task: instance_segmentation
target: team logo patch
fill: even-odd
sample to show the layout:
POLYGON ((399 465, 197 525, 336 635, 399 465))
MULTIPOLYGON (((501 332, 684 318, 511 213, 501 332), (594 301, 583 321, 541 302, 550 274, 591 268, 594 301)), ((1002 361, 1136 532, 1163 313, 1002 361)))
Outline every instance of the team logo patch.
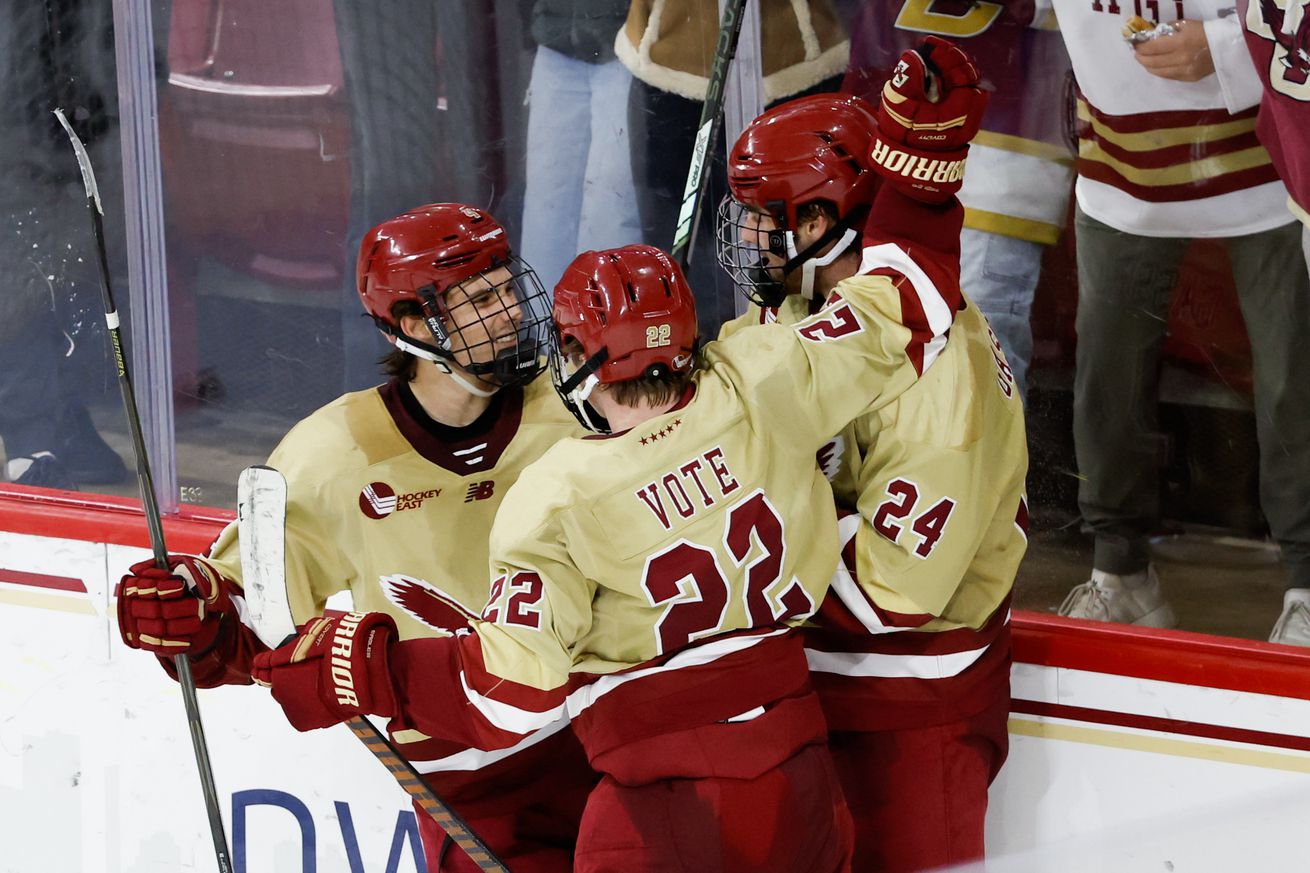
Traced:
POLYGON ((387 483, 375 482, 364 487, 359 498, 359 505, 362 512, 367 516, 374 519, 382 519, 396 511, 397 505, 396 492, 387 483))
POLYGON ((400 574, 380 576, 381 588, 388 599, 407 614, 427 626, 452 632, 469 626, 469 621, 478 616, 475 612, 438 587, 424 580, 400 574))
POLYGON ((1252 34, 1275 43, 1269 70, 1269 84, 1272 89, 1293 99, 1304 102, 1310 101, 1310 0, 1250 0, 1246 24, 1252 34))
POLYGON ((359 509, 368 517, 374 519, 382 519, 396 512, 420 508, 426 500, 439 496, 441 492, 439 488, 399 494, 389 484, 382 482, 373 482, 363 488, 359 497, 359 509))

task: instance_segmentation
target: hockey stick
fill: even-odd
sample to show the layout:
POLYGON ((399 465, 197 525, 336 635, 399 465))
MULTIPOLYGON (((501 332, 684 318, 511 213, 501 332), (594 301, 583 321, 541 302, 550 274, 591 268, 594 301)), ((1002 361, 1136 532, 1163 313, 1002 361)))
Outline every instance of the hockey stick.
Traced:
MULTIPOLYGON (((136 473, 155 563, 159 569, 169 570, 161 516, 155 492, 138 411, 122 345, 119 316, 113 299, 102 220, 103 211, 93 170, 88 153, 61 110, 57 109, 53 112, 71 140, 84 183, 96 247, 104 309, 116 365, 118 380, 136 462, 136 473)), ((185 706, 218 866, 220 873, 231 873, 232 868, 213 775, 199 710, 195 683, 187 654, 179 654, 173 658, 185 706)))
MULTIPOLYGON (((244 469, 238 480, 237 517, 243 581, 247 611, 256 634, 265 645, 275 649, 288 642, 297 633, 285 586, 285 524, 287 489, 285 478, 275 469, 261 464, 244 469)), ((426 783, 422 776, 371 721, 361 715, 345 724, 387 768, 401 787, 482 870, 509 873, 508 869, 454 811, 450 809, 426 783)))
POLYGON ((724 91, 731 62, 735 54, 742 23, 745 0, 729 0, 724 8, 715 52, 680 210, 671 254, 684 270, 688 267, 696 229, 699 224, 702 205, 712 160, 712 152, 721 129, 724 91))

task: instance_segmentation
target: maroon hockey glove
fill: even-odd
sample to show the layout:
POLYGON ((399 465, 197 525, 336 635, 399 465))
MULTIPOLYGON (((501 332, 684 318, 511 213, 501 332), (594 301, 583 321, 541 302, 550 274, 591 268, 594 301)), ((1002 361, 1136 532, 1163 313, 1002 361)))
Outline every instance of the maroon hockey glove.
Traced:
POLYGON ((930 203, 944 203, 961 188, 969 142, 977 134, 989 95, 979 86, 980 75, 971 57, 955 44, 936 36, 928 36, 922 46, 902 54, 883 90, 878 115, 878 128, 871 147, 870 163, 873 169, 914 198, 930 203))
POLYGON ((398 634, 394 620, 388 614, 351 612, 344 615, 314 619, 301 628, 299 635, 278 649, 257 655, 253 660, 252 677, 257 683, 268 686, 292 725, 302 731, 327 727, 367 713, 391 718, 395 714, 396 700, 389 660, 389 647, 398 634))
POLYGON ((171 570, 160 570, 152 559, 132 565, 116 589, 119 630, 124 642, 130 647, 145 650, 168 657, 184 654, 194 657, 209 650, 217 639, 224 616, 235 613, 227 589, 233 584, 202 559, 183 555, 169 555, 168 560, 171 570))

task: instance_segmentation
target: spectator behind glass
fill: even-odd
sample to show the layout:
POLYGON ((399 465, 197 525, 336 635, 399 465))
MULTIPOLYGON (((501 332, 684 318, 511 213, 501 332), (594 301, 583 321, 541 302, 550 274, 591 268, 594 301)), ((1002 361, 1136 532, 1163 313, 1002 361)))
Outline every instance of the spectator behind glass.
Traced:
MULTIPOLYGON (((80 4, 62 2, 46 4, 5 4, 0 10, 0 180, 0 263, 6 266, 6 285, 0 296, 0 433, 6 459, 0 481, 55 488, 116 483, 127 477, 123 462, 96 431, 78 390, 109 374, 107 358, 101 371, 68 380, 66 359, 74 352, 76 335, 104 338, 81 324, 69 312, 82 305, 75 299, 87 294, 98 311, 99 291, 84 190, 70 145, 51 113, 61 103, 94 153, 108 142, 105 126, 91 117, 90 106, 104 118, 103 95, 95 90, 97 60, 112 66, 111 56, 98 50, 105 32, 95 26, 96 17, 80 4)), ((116 202, 105 189, 110 208, 116 202)))
MULTIPOLYGON (((717 0, 632 0, 626 23, 614 42, 617 56, 636 78, 631 90, 628 110, 633 175, 636 183, 643 241, 665 249, 671 248, 718 35, 720 18, 717 0)), ((769 104, 808 93, 836 90, 849 58, 849 45, 843 25, 829 0, 759 0, 764 101, 769 104)), ((712 221, 702 220, 687 279, 696 294, 702 335, 716 335, 720 323, 735 316, 731 292, 709 299, 721 276, 716 267, 712 221)), ((721 146, 714 150, 711 177, 701 212, 712 216, 714 207, 727 192, 721 146)))
MULTIPOLYGON (((1133 8, 1110 13, 1082 0, 1054 0, 1081 92, 1076 228, 1079 289, 1074 414, 1075 447, 1081 475, 1079 506, 1095 537, 1092 579, 1074 588, 1060 609, 1063 616, 1168 627, 1176 622, 1147 554, 1147 537, 1157 523, 1159 508, 1157 398, 1159 356, 1178 265, 1191 237, 1224 238, 1252 348, 1255 417, 1261 457, 1261 504, 1288 569, 1290 588, 1310 588, 1310 381, 1301 374, 1310 373, 1310 283, 1300 246, 1300 229, 1285 206, 1287 193, 1254 131, 1261 86, 1245 47, 1237 16, 1220 17, 1223 0, 1192 0, 1176 33, 1130 46, 1121 32, 1133 8)), ((1163 10, 1182 19, 1182 0, 1163 10)))
POLYGON ((1026 397, 1026 376, 1033 350, 1030 314, 1045 246, 1055 244, 1064 226, 1073 175, 1073 155, 1066 137, 1065 97, 1069 60, 1049 13, 1036 18, 1033 0, 1007 0, 1003 3, 972 4, 966 0, 868 0, 852 27, 850 66, 841 89, 876 102, 901 52, 919 45, 926 34, 941 34, 957 42, 975 58, 983 79, 993 87, 982 129, 972 146, 960 199, 966 209, 961 241, 961 288, 982 310, 1002 345, 1022 396, 1026 397))
POLYGON ((526 171, 521 247, 525 260, 534 265, 545 287, 551 290, 576 252, 612 248, 641 240, 629 154, 626 107, 632 76, 614 55, 614 38, 626 16, 627 0, 535 0, 530 31, 538 44, 529 88, 526 171))
POLYGON ((332 0, 351 120, 351 200, 340 308, 343 328, 344 389, 357 390, 377 384, 377 362, 387 349, 371 322, 359 317, 353 264, 364 234, 373 226, 424 201, 460 201, 515 215, 519 205, 509 202, 519 189, 525 121, 521 104, 531 60, 527 38, 526 8, 516 0, 447 3, 434 0, 391 0, 385 3, 332 0))
MULTIPOLYGON (((1281 178, 1289 190, 1288 207, 1301 222, 1302 248, 1310 270, 1310 16, 1306 16, 1303 2, 1297 15, 1293 4, 1280 5, 1270 0, 1239 0, 1239 11, 1246 29, 1245 39, 1264 88, 1257 123, 1257 134, 1270 153, 1281 178)), ((1283 611, 1271 635, 1271 641, 1310 646, 1310 581, 1296 579, 1285 595, 1283 611)))

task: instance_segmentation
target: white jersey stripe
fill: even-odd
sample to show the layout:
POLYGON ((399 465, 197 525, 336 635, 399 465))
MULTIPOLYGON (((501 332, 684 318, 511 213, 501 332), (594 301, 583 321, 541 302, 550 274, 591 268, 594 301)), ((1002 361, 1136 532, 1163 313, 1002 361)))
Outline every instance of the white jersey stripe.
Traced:
POLYGON ((469 687, 465 674, 461 670, 460 681, 466 697, 490 723, 499 729, 524 734, 543 728, 567 712, 569 718, 575 718, 606 694, 631 681, 676 670, 705 665, 737 652, 746 650, 765 640, 789 632, 789 627, 753 636, 738 636, 715 640, 679 653, 662 665, 603 677, 573 692, 562 705, 540 712, 521 708, 505 702, 489 699, 469 687))
POLYGON ((876 269, 889 268, 901 273, 909 279, 927 319, 933 335, 925 344, 923 358, 923 370, 926 371, 945 346, 948 332, 953 322, 954 315, 950 306, 932 281, 901 247, 891 243, 863 248, 860 274, 866 274, 876 269))
POLYGON ((974 663, 988 650, 989 645, 978 649, 941 655, 891 655, 875 653, 837 653, 806 649, 806 657, 812 671, 856 677, 942 679, 959 675, 974 663))
POLYGON ((679 653, 662 665, 604 677, 570 694, 567 703, 570 717, 575 718, 605 695, 628 682, 654 675, 708 664, 728 655, 751 648, 764 640, 786 633, 789 628, 783 628, 753 636, 737 636, 714 640, 679 653))
MULTIPOLYGON (((830 584, 832 590, 838 598, 861 623, 870 634, 883 634, 907 631, 912 628, 889 626, 885 624, 862 591, 843 561, 839 563, 830 584)), ((838 522, 840 548, 844 549, 859 529, 862 517, 856 513, 842 517, 838 522)))
POLYGON ((442 758, 429 760, 419 759, 411 759, 411 763, 422 773, 458 771, 476 771, 507 758, 544 740, 568 727, 569 723, 567 719, 560 719, 542 729, 530 734, 518 743, 510 747, 490 751, 472 748, 442 758))
POLYGON ((558 719, 565 719, 565 704, 562 703, 548 710, 540 712, 525 709, 500 701, 489 699, 469 687, 465 673, 461 670, 460 681, 466 697, 491 724, 502 730, 520 734, 528 734, 543 728, 558 719))

